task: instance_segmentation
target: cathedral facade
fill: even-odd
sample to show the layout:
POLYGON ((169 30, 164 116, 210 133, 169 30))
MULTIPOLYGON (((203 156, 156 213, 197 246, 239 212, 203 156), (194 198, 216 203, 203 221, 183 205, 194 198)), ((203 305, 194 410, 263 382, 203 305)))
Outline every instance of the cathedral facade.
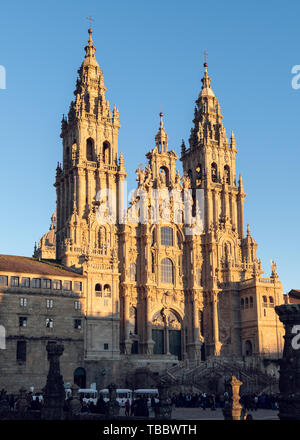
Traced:
POLYGON ((273 261, 271 277, 264 279, 261 263, 256 254, 257 245, 248 228, 244 231, 244 202, 245 194, 241 175, 237 180, 235 164, 237 150, 234 134, 228 139, 222 121, 220 105, 213 92, 205 63, 201 90, 196 102, 193 125, 187 146, 182 142, 181 149, 182 177, 177 168, 178 155, 169 146, 162 114, 152 150, 146 154, 147 164, 137 170, 137 186, 128 210, 124 204, 125 161, 123 155, 118 153, 119 113, 115 105, 112 111, 106 97, 103 73, 95 57, 95 49, 90 28, 85 58, 78 72, 76 87, 67 117, 63 117, 61 134, 63 161, 57 165, 55 185, 58 202, 50 230, 41 240, 34 253, 35 259, 58 263, 67 270, 83 277, 82 308, 82 354, 77 353, 78 367, 85 369, 90 382, 97 381, 96 375, 114 365, 146 365, 154 370, 181 360, 204 360, 213 356, 239 359, 244 358, 279 356, 282 350, 284 329, 275 312, 275 306, 284 303, 283 290, 273 261))

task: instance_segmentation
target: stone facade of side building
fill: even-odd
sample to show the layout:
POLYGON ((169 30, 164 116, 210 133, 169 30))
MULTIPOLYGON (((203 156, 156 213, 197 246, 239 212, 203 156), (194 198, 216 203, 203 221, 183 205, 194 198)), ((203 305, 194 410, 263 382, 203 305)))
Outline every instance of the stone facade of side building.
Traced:
POLYGON ((281 356, 284 330, 273 307, 284 303, 283 290, 273 261, 271 277, 263 279, 261 263, 256 254, 257 246, 248 226, 245 235, 243 206, 245 195, 242 178, 236 179, 235 161, 237 150, 233 132, 229 141, 224 128, 219 102, 213 93, 205 62, 201 90, 196 102, 193 124, 187 148, 183 140, 181 147, 182 177, 176 167, 177 155, 169 146, 162 113, 153 148, 146 156, 148 163, 137 170, 137 187, 128 210, 124 205, 125 160, 122 154, 118 155, 119 111, 115 105, 112 113, 105 95, 106 89, 102 71, 96 59, 91 28, 85 58, 79 70, 74 95, 67 117, 63 117, 61 130, 63 161, 57 165, 55 185, 57 195, 56 214, 49 232, 41 239, 34 253, 36 258, 55 260, 68 270, 83 276, 84 316, 85 325, 81 367, 85 369, 88 384, 96 381, 101 386, 110 378, 126 385, 126 375, 137 367, 146 366, 156 373, 181 360, 197 361, 214 356, 222 358, 253 360, 281 356))
POLYGON ((85 323, 84 319, 85 299, 85 277, 59 265, 49 264, 32 258, 6 255, 0 255, 0 326, 5 329, 5 347, 0 348, 0 387, 14 393, 18 392, 21 386, 34 387, 36 391, 42 389, 45 385, 49 367, 47 357, 46 346, 48 340, 59 340, 65 345, 65 352, 61 359, 62 370, 65 380, 73 383, 75 370, 79 374, 84 361, 84 339, 85 323))

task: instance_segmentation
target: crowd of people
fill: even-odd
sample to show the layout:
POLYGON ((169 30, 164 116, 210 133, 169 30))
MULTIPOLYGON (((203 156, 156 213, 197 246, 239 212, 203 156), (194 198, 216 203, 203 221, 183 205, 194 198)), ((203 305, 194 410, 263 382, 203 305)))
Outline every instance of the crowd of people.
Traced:
MULTIPOLYGON (((229 393, 226 391, 223 393, 210 394, 206 393, 185 393, 173 394, 172 401, 175 407, 198 408, 215 410, 218 408, 224 408, 226 402, 229 398, 229 393)), ((266 393, 258 394, 252 393, 254 394, 243 394, 241 397, 240 402, 247 411, 253 411, 259 409, 272 409, 274 410, 278 408, 278 396, 274 393, 266 393)))
MULTIPOLYGON (((230 397, 227 391, 223 393, 209 394, 204 392, 202 393, 174 393, 170 399, 170 404, 177 408, 183 407, 186 408, 198 408, 204 410, 209 409, 213 411, 219 408, 224 408, 230 397)), ((148 417, 151 415, 156 418, 159 410, 159 399, 152 397, 150 407, 146 396, 139 396, 131 402, 128 398, 125 404, 125 416, 129 417, 131 416, 148 417)), ((263 393, 261 394, 242 394, 240 401, 245 411, 256 411, 259 409, 270 409, 274 410, 278 409, 278 395, 271 393, 263 393)), ((87 401, 81 398, 81 413, 105 414, 107 405, 102 395, 100 395, 95 404, 93 400, 87 401)), ((44 402, 42 396, 34 396, 32 392, 28 392, 25 396, 28 404, 28 410, 41 410, 44 402)), ((20 395, 6 394, 6 390, 2 390, 0 395, 6 399, 7 404, 11 411, 18 411, 20 399, 20 395)), ((68 412, 69 403, 72 397, 69 397, 65 402, 64 410, 68 412)))

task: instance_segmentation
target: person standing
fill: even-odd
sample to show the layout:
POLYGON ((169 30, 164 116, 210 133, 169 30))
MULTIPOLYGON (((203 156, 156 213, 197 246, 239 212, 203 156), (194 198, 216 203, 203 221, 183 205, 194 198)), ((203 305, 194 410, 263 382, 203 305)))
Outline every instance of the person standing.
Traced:
POLYGON ((129 417, 130 411, 130 402, 128 398, 125 403, 125 416, 128 417, 129 417))

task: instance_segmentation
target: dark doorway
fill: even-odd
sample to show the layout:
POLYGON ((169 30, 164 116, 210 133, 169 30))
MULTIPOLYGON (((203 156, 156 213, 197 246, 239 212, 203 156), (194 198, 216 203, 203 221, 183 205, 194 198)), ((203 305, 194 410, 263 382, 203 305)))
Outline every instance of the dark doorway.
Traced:
POLYGON ((169 330, 169 352, 173 355, 177 356, 180 361, 181 359, 181 331, 179 330, 169 330))
POLYGON ((205 361, 206 360, 205 355, 205 344, 203 343, 201 347, 201 361, 205 361))
POLYGON ((75 384, 81 388, 86 388, 86 372, 84 368, 78 367, 74 372, 74 384, 75 384))
POLYGON ((155 343, 153 350, 153 354, 164 354, 164 330, 153 329, 152 332, 152 338, 155 343))
POLYGON ((138 354, 138 341, 133 341, 132 345, 131 346, 131 354, 138 354))

